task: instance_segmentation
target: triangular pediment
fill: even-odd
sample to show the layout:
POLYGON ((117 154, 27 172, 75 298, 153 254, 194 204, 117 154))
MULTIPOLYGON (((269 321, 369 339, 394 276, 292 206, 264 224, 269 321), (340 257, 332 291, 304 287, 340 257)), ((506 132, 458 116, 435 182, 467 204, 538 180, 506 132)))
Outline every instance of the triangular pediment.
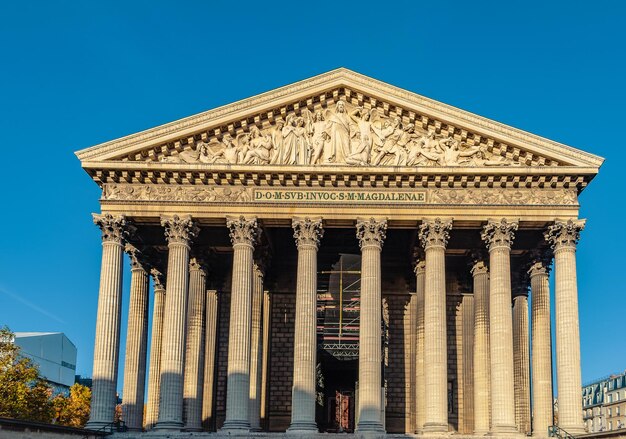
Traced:
POLYGON ((87 169, 92 164, 132 162, 138 165, 166 164, 174 168, 197 167, 251 166, 270 167, 301 166, 309 168, 338 166, 423 168, 428 167, 454 168, 567 167, 587 168, 593 175, 602 163, 602 158, 585 152, 470 113, 345 69, 339 69, 225 106, 77 152, 77 156, 87 169))

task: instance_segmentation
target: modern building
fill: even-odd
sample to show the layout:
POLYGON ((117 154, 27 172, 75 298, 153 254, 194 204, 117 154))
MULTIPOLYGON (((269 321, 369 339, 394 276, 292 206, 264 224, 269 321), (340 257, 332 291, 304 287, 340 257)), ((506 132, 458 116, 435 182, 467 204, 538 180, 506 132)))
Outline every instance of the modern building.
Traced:
POLYGON ((592 433, 604 431, 611 431, 626 428, 626 372, 620 374, 616 374, 593 382, 588 384, 583 387, 583 405, 584 419, 587 430, 592 433))
POLYGON ((53 388, 56 393, 67 393, 69 389, 74 383, 76 368, 77 350, 74 344, 62 332, 15 332, 14 343, 20 347, 20 353, 24 356, 30 358, 38 367, 41 375, 53 388))
POLYGON ((585 221, 579 218, 579 195, 598 172, 603 158, 475 115, 345 69, 339 69, 264 94, 77 152, 83 168, 102 189, 101 212, 93 218, 102 231, 102 265, 96 333, 90 428, 106 426, 113 420, 117 381, 123 252, 130 254, 131 268, 128 331, 123 382, 123 416, 127 426, 135 430, 186 431, 215 430, 244 434, 251 431, 394 433, 529 434, 547 436, 553 417, 549 273, 555 275, 556 352, 560 426, 573 434, 584 432, 581 390, 576 248, 585 221), (148 300, 154 300, 154 315, 148 316, 148 300), (150 326, 151 351, 146 350, 150 326), (142 406, 147 391, 146 417, 142 406))

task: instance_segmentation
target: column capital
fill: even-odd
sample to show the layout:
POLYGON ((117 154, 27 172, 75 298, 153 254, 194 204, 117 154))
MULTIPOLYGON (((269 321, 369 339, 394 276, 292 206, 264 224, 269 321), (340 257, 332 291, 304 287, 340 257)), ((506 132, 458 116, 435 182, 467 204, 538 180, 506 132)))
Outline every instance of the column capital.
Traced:
POLYGON ((414 271, 416 275, 424 275, 426 270, 426 264, 425 260, 421 259, 417 261, 414 268, 414 271))
POLYGON ((178 216, 180 215, 174 215, 172 216, 161 216, 161 224, 165 229, 165 234, 168 245, 175 243, 183 244, 189 246, 191 240, 192 240, 199 234, 199 229, 192 219, 190 215, 178 216))
POLYGON ((585 220, 570 220, 564 221, 556 220, 554 224, 548 227, 544 235, 545 240, 550 244, 552 248, 556 251, 567 248, 575 250, 580 237, 580 233, 584 228, 585 224, 585 220))
POLYGON ((294 232, 294 237, 296 241, 296 245, 299 250, 303 246, 315 246, 316 249, 319 248, 319 244, 324 232, 322 224, 322 218, 316 218, 312 219, 308 217, 303 218, 295 217, 292 220, 292 225, 294 232))
POLYGON ((382 219, 378 220, 374 218, 368 219, 357 219, 356 228, 357 229, 356 234, 359 241, 360 248, 363 249, 369 247, 374 247, 381 249, 386 237, 387 223, 387 219, 382 219))
POLYGON ((94 223, 102 230, 102 241, 115 243, 121 245, 125 243, 128 238, 134 231, 134 227, 127 218, 123 215, 114 216, 114 215, 108 213, 104 214, 92 214, 94 223))
POLYGON ((493 249, 504 247, 510 250, 512 244, 514 239, 514 233, 518 228, 518 221, 510 221, 503 217, 500 221, 490 220, 483 228, 481 235, 482 240, 485 242, 490 252, 493 249))
POLYGON ((425 250, 432 247, 446 247, 449 239, 449 232, 452 227, 452 219, 443 219, 438 218, 431 220, 423 219, 421 224, 419 227, 419 238, 425 250))
POLYGON ((149 266, 146 259, 145 254, 137 247, 129 243, 125 243, 125 251, 128 255, 130 259, 131 266, 131 270, 137 269, 147 271, 149 270, 149 266))
POLYGON ((256 217, 246 218, 243 215, 238 217, 227 217, 226 220, 227 227, 229 228, 229 235, 233 246, 238 245, 246 245, 253 248, 260 234, 260 230, 258 226, 256 217))
POLYGON ((547 276, 548 274, 548 269, 544 263, 540 261, 536 261, 534 262, 533 262, 528 270, 528 275, 532 278, 536 276, 547 276))
POLYGON ((207 268, 207 263, 203 258, 196 256, 194 256, 190 258, 189 263, 189 270, 192 271, 203 271, 206 276, 207 268))
POLYGON ((161 291, 165 291, 165 277, 163 273, 158 269, 153 267, 150 271, 150 274, 153 280, 154 290, 155 292, 161 290, 161 291))
POLYGON ((484 274, 488 274, 489 270, 487 265, 485 261, 479 260, 474 263, 471 268, 470 271, 473 277, 476 277, 477 275, 484 274))

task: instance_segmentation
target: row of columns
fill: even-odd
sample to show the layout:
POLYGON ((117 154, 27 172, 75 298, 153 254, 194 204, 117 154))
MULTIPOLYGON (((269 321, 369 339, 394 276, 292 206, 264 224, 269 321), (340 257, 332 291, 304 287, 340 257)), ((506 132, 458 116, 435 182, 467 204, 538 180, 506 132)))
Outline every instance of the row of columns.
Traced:
MULTIPOLYGON (((201 430, 207 404, 213 396, 202 392, 205 380, 213 380, 216 302, 206 291, 206 271, 198 260, 190 259, 190 243, 199 231, 190 217, 162 218, 169 249, 166 287, 155 272, 155 297, 146 425, 161 430, 201 430)), ((488 222, 481 233, 489 251, 489 262, 477 260, 472 269, 474 284, 474 427, 476 434, 530 431, 528 328, 528 306, 525 298, 516 299, 513 312, 511 306, 510 251, 517 223, 504 220, 488 222)), ((223 431, 259 430, 261 363, 260 307, 263 296, 262 268, 254 264, 253 253, 260 231, 255 218, 227 218, 233 249, 226 414, 223 431)), ((448 430, 445 252, 452 220, 423 220, 418 234, 426 257, 416 265, 416 428, 418 432, 444 432, 448 430)), ((361 306, 357 432, 384 432, 381 359, 381 275, 380 256, 386 233, 386 219, 357 220, 356 231, 362 253, 361 306)), ((294 218, 292 225, 298 253, 291 433, 316 432, 315 415, 317 252, 323 234, 322 219, 294 218)), ((94 384, 90 428, 101 428, 112 421, 115 402, 120 322, 122 255, 129 228, 125 218, 98 214, 93 218, 103 231, 103 253, 94 360, 94 384)), ((579 221, 557 222, 544 234, 555 254, 557 334, 557 366, 560 426, 573 433, 582 431, 577 295, 575 275, 575 249, 583 223, 579 221)), ((533 432, 543 437, 552 423, 552 402, 549 291, 547 265, 538 261, 529 270, 533 300, 532 329, 533 369, 533 432)), ((147 334, 148 276, 137 251, 131 247, 128 251, 133 262, 124 390, 126 423, 141 427, 147 334)))

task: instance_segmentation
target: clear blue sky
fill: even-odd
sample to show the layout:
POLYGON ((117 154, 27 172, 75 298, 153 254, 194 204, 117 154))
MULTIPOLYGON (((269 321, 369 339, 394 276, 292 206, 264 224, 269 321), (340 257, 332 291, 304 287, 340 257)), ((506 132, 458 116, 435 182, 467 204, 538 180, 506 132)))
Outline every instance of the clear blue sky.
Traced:
MULTIPOLYGON (((17 331, 64 331, 79 349, 77 373, 91 374, 101 250, 100 234, 89 216, 98 210, 99 189, 81 169, 73 151, 222 105, 342 66, 438 100, 605 157, 601 172, 581 197, 581 216, 589 219, 578 252, 583 381, 626 369, 625 251, 624 214, 623 162, 626 89, 626 1, 517 1, 361 3, 353 8, 338 0, 330 2, 110 2, 3 2, 0 10, 0 124, 2 128, 0 194, 0 322, 17 331)), ((129 279, 127 275, 123 307, 127 308, 129 279)))

